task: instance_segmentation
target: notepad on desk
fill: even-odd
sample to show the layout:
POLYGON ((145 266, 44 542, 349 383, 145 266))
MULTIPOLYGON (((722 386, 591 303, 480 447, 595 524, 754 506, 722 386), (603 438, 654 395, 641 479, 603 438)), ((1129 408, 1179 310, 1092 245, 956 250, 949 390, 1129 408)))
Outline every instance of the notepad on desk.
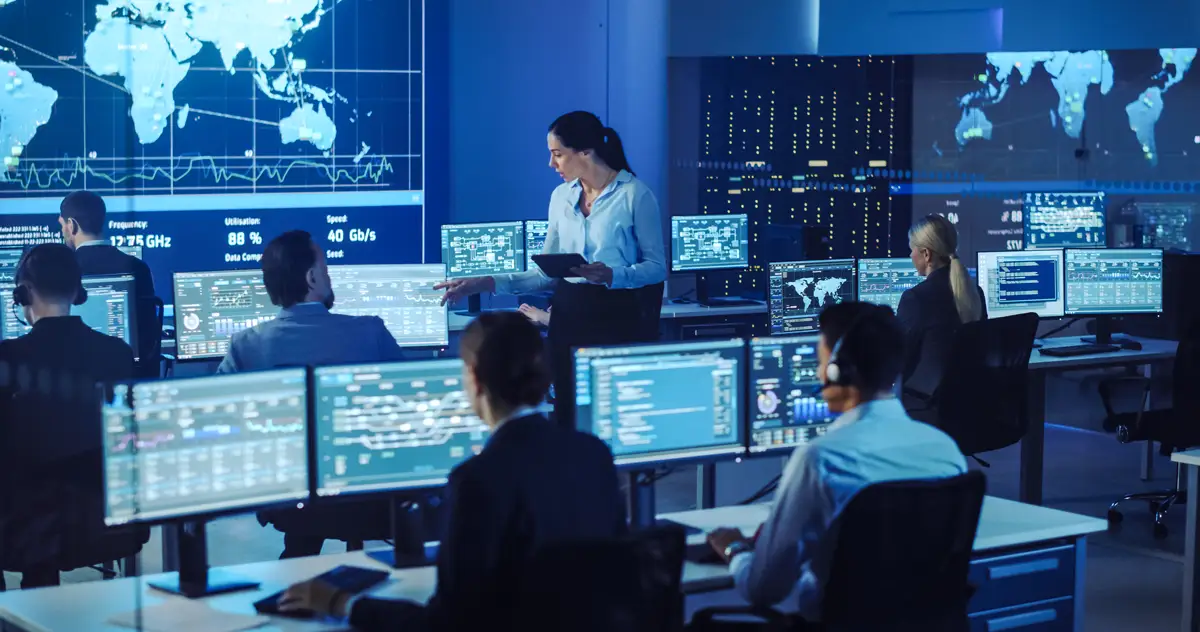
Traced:
POLYGON ((131 611, 115 615, 108 620, 110 624, 152 632, 237 632, 257 628, 270 622, 270 618, 265 616, 230 613, 212 608, 202 602, 179 599, 172 599, 159 604, 143 608, 139 622, 138 611, 131 611))

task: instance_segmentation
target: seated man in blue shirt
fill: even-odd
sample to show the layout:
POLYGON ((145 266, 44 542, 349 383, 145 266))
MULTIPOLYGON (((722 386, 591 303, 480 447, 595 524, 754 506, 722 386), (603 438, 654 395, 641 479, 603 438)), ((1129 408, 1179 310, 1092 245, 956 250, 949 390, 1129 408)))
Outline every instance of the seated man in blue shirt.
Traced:
POLYGON ((967 471, 965 459, 952 438, 933 426, 910 419, 891 390, 904 364, 904 333, 890 308, 852 301, 826 308, 820 316, 819 371, 823 396, 832 411, 840 415, 824 435, 796 449, 785 467, 770 515, 753 541, 736 529, 720 528, 709 534, 708 541, 729 564, 739 595, 752 605, 798 612, 807 621, 819 621, 822 589, 828 577, 834 538, 828 537, 837 517, 859 491, 876 483, 900 480, 948 478, 967 471), (798 597, 787 599, 795 591, 798 597))
MULTIPOLYGON (((324 252, 306 231, 289 231, 275 238, 266 246, 261 262, 265 286, 272 303, 282 308, 276 318, 234 335, 229 351, 218 368, 218 373, 230 373, 288 367, 397 361, 403 359, 400 347, 379 317, 332 314, 334 295, 324 252)), ((374 539, 388 536, 390 522, 388 504, 381 502, 363 502, 343 505, 332 509, 311 507, 301 510, 280 510, 259 514, 262 524, 271 523, 285 534, 282 558, 304 557, 319 554, 326 538, 353 540, 374 539)))

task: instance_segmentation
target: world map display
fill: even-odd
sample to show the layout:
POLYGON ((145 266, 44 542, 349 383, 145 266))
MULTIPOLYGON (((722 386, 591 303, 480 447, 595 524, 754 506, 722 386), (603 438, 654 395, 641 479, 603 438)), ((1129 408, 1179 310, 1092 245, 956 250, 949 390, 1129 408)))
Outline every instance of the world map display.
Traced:
POLYGON ((834 276, 805 276, 796 278, 787 278, 784 282, 784 296, 785 302, 791 303, 797 300, 804 312, 819 311, 825 307, 841 302, 845 298, 842 297, 843 289, 847 282, 846 278, 834 276))
POLYGON ((393 11, 412 14, 411 1, 368 3, 351 0, 0 0, 0 195, 38 195, 83 187, 133 194, 166 194, 420 191, 421 187, 421 60, 400 38, 390 41, 393 11), (361 55, 338 38, 373 40, 380 56, 361 55), (17 28, 38 22, 39 15, 60 20, 53 29, 17 28), (383 11, 384 15, 362 15, 360 5, 383 11), (367 17, 389 27, 373 26, 367 17))

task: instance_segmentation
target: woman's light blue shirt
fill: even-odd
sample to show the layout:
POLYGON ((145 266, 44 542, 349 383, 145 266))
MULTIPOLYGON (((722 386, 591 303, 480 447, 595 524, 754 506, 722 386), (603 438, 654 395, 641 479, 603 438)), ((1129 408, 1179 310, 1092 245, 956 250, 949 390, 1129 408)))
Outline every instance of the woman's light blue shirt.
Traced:
MULTIPOLYGON (((588 261, 605 263, 613 270, 612 289, 633 289, 664 281, 667 275, 664 239, 658 203, 652 191, 629 172, 622 170, 593 203, 590 215, 585 217, 578 207, 583 187, 577 179, 558 186, 552 193, 549 206, 549 224, 542 253, 549 254, 579 253, 588 261)), ((520 294, 550 289, 556 281, 538 269, 521 273, 494 276, 497 293, 520 294)))

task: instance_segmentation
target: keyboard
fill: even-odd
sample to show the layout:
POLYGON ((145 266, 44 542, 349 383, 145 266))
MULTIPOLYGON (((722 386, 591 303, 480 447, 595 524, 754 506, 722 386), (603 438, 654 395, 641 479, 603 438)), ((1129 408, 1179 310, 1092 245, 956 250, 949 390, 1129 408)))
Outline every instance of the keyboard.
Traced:
POLYGON ((1086 355, 1109 353, 1120 351, 1121 347, 1116 345, 1094 344, 1081 344, 1065 346, 1043 347, 1039 349, 1039 354, 1055 357, 1070 357, 1086 355))
MULTIPOLYGON (((314 578, 334 586, 341 591, 352 594, 358 594, 381 583, 390 577, 390 572, 360 567, 341 565, 314 578)), ((278 602, 284 591, 280 591, 254 603, 255 610, 260 614, 304 619, 313 617, 316 613, 306 610, 283 612, 279 610, 278 602)))

